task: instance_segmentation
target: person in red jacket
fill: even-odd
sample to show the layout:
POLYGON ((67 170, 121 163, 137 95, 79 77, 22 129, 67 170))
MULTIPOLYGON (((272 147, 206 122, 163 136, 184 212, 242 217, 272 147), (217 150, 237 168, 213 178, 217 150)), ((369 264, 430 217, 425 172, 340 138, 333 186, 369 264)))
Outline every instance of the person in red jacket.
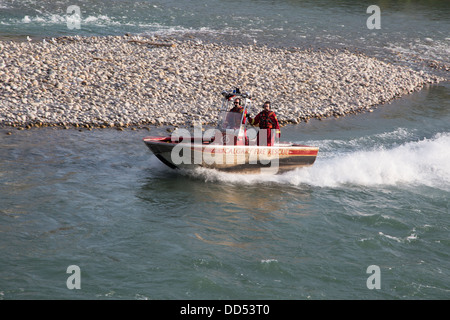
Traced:
MULTIPOLYGON (((244 111, 244 107, 241 106, 241 102, 240 98, 236 98, 234 101, 234 107, 228 112, 233 112, 242 114, 244 111)), ((247 116, 247 110, 245 110, 245 113, 242 122, 242 124, 245 124, 247 116)), ((239 126, 239 122, 235 125, 239 126)))
POLYGON ((259 125, 260 131, 258 132, 257 143, 258 145, 262 145, 273 146, 275 141, 275 135, 279 138, 281 133, 279 123, 277 119, 276 115, 274 111, 270 110, 270 102, 266 101, 263 106, 264 110, 259 113, 256 117, 252 119, 253 118, 248 117, 249 123, 253 125, 259 125), (274 130, 275 134, 273 134, 274 130))

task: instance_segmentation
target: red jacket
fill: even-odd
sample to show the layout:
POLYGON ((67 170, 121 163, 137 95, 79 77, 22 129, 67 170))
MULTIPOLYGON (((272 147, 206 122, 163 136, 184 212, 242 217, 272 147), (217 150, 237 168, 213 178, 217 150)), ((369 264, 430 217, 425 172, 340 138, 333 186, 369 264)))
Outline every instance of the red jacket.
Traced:
POLYGON ((250 124, 254 125, 258 125, 259 124, 260 129, 276 129, 276 133, 280 134, 280 127, 275 112, 270 110, 269 111, 263 110, 254 118, 253 119, 249 118, 249 120, 250 124))
POLYGON ((261 138, 261 134, 264 134, 264 130, 258 132, 257 143, 259 145, 263 145, 270 146, 274 145, 275 141, 275 137, 280 138, 281 133, 279 124, 276 115, 273 111, 269 111, 263 110, 253 119, 249 118, 249 123, 253 125, 259 125, 260 129, 266 129, 266 136, 261 138), (276 130, 274 135, 272 135, 272 129, 276 130))

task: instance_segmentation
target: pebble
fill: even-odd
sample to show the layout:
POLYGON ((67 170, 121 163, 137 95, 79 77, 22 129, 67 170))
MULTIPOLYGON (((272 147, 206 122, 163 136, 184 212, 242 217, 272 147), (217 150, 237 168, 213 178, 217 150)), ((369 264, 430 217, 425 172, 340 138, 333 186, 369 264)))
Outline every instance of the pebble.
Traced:
POLYGON ((279 120, 282 124, 305 122, 313 118, 339 117, 349 113, 370 112, 377 106, 409 93, 419 90, 426 85, 448 80, 422 71, 418 73, 407 67, 390 64, 365 55, 342 50, 328 49, 314 51, 295 48, 271 48, 264 46, 235 46, 219 44, 208 44, 155 37, 131 36, 106 36, 102 37, 61 37, 45 43, 31 42, 25 46, 18 42, 0 41, 0 124, 12 126, 85 126, 102 128, 161 125, 186 126, 199 121, 205 124, 214 124, 221 101, 221 92, 237 87, 253 96, 254 107, 250 112, 254 117, 265 100, 270 100, 279 120))

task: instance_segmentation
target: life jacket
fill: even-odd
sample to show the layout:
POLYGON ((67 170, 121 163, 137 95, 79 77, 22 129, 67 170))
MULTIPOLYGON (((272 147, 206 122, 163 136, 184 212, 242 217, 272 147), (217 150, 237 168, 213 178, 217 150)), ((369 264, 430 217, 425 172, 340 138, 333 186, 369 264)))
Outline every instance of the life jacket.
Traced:
POLYGON ((262 113, 261 111, 259 125, 261 129, 271 129, 273 128, 275 124, 270 118, 271 115, 275 113, 272 111, 267 112, 263 111, 262 113))

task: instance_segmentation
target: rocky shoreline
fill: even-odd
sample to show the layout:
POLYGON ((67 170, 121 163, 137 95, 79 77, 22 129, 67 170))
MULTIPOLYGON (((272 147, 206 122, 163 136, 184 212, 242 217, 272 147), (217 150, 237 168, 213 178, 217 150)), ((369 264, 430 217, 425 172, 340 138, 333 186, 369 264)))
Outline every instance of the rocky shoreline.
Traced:
MULTIPOLYGON (((263 46, 228 46, 154 37, 150 38, 126 35, 99 37, 63 37, 36 42, 22 42, 0 41, 0 125, 24 128, 45 126, 114 128, 141 127, 156 125, 189 126, 199 122, 205 125, 214 125, 221 97, 221 91, 237 87, 252 94, 255 105, 259 106, 266 100, 271 100, 281 124, 305 122, 312 118, 339 117, 351 113, 370 111, 377 106, 422 88, 427 85, 447 80, 422 71, 418 72, 406 67, 393 65, 364 55, 340 50, 302 50, 295 48, 271 48, 263 46)), ((255 108, 249 112, 254 116, 260 109, 255 108)))

